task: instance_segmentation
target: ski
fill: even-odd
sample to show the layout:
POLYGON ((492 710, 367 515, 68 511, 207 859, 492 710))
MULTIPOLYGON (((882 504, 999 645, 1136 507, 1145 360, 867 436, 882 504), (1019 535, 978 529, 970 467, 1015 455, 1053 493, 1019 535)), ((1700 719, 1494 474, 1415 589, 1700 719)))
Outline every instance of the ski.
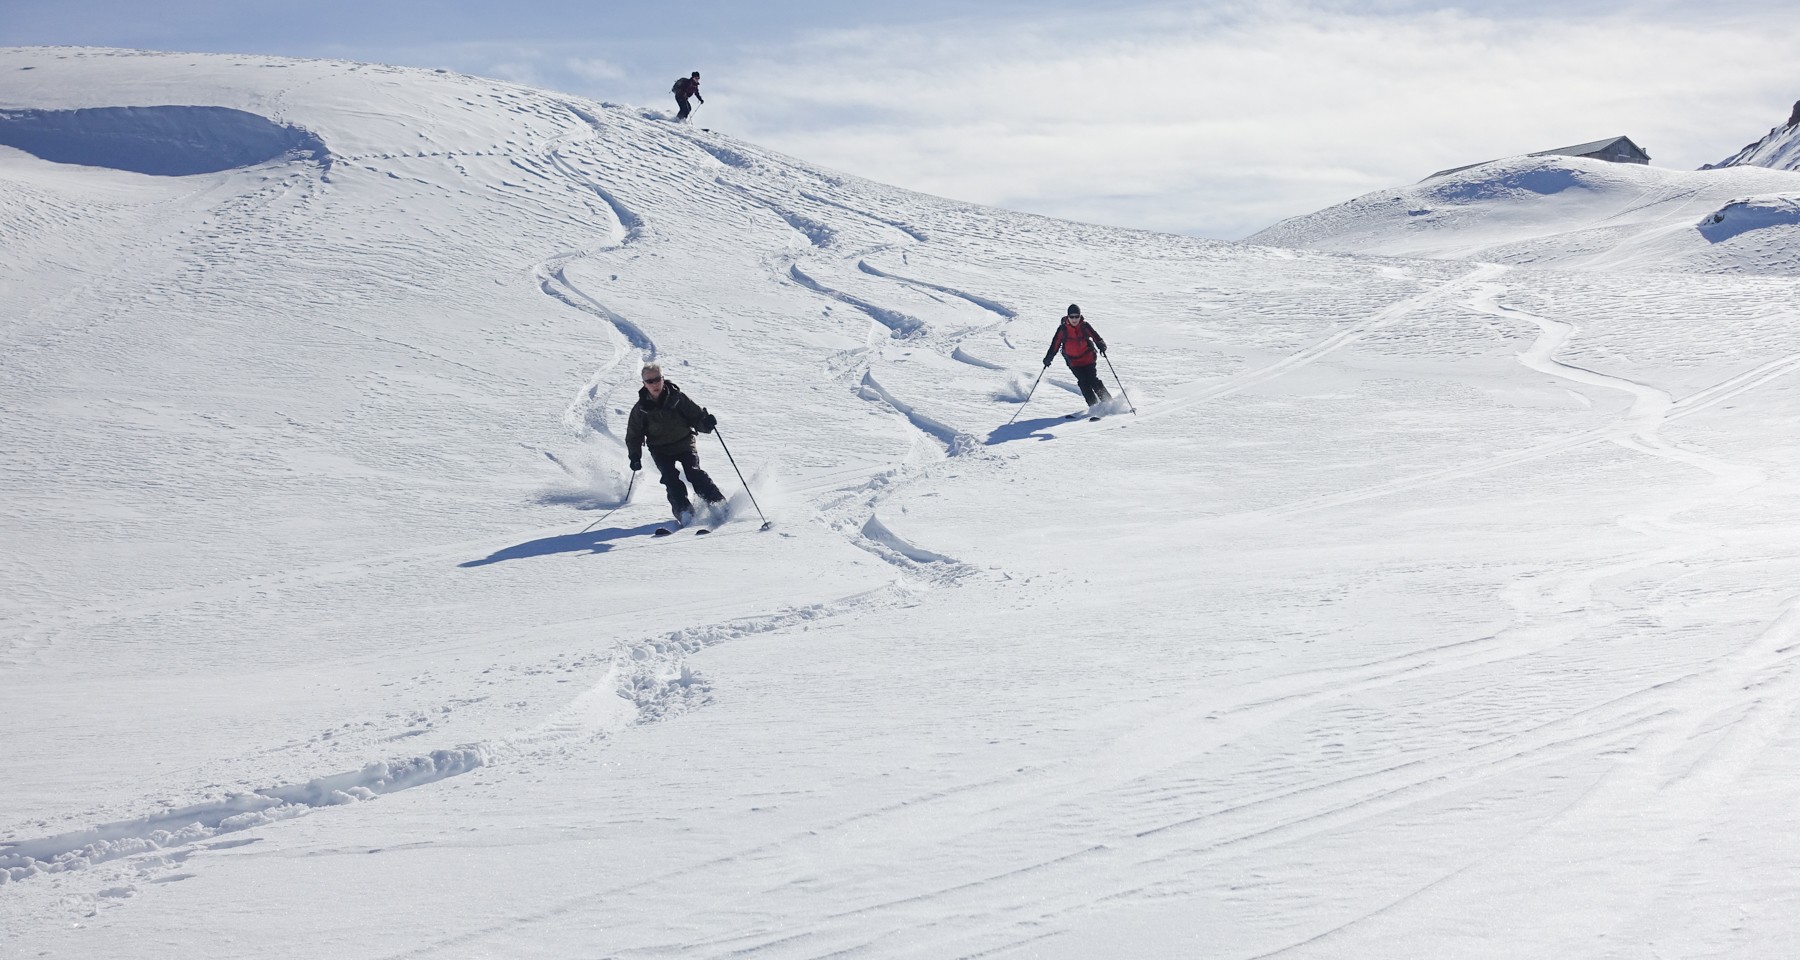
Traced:
POLYGON ((1094 415, 1087 418, 1089 422, 1096 422, 1102 419, 1102 416, 1094 415))
MULTIPOLYGON (((659 538, 671 536, 685 527, 673 526, 662 526, 656 528, 652 535, 659 538)), ((701 527, 693 530, 693 532, 696 536, 710 534, 713 528, 701 527)))

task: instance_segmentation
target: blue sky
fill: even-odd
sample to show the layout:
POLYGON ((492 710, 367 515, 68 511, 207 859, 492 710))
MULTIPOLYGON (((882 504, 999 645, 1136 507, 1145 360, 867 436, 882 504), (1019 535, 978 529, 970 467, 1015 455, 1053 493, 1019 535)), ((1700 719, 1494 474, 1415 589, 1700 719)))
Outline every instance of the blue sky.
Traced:
POLYGON ((1225 238, 1449 166, 1625 133, 1648 148, 1657 165, 1686 168, 1722 158, 1785 119, 1800 90, 1790 52, 1800 44, 1800 6, 1784 0, 1727 0, 1705 4, 1595 0, 1442 3, 1275 0, 1271 2, 1047 2, 922 0, 868 4, 806 0, 760 3, 700 0, 679 4, 582 2, 221 2, 217 0, 5 0, 0 5, 0 44, 75 44, 343 58, 451 69, 534 84, 620 103, 664 105, 672 78, 698 68, 704 75, 701 123, 837 169, 944 196, 1090 221, 1225 238))

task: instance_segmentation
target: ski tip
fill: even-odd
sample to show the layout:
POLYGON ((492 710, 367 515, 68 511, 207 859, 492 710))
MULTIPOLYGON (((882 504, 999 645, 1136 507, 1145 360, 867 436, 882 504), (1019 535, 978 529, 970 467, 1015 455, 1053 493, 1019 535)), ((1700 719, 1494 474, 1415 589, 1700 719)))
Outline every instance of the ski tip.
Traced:
POLYGON ((706 535, 713 531, 709 528, 699 528, 693 532, 697 536, 706 535))
POLYGON ((670 536, 675 532, 672 529, 659 527, 654 531, 653 536, 658 537, 665 537, 670 536))

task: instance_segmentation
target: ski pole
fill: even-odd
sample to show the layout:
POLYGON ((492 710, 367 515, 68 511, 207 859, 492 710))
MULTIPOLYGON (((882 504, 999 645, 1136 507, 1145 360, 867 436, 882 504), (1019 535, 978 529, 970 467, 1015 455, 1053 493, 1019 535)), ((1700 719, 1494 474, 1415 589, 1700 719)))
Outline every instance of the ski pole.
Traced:
POLYGON ((585 533, 611 515, 630 501, 637 471, 633 471, 628 486, 628 490, 622 502, 585 527, 580 532, 585 533))
POLYGON ((1106 360, 1108 366, 1113 375, 1123 397, 1127 400, 1128 406, 1133 414, 1136 415, 1135 407, 1130 400, 1129 396, 1108 357, 1102 352, 1102 358, 1106 360))
POLYGON ((764 516, 757 503, 752 492, 735 462, 722 436, 718 431, 715 423, 712 432, 719 441, 742 485, 763 522, 759 530, 768 530, 772 526, 769 520, 764 516))
POLYGON ((1047 363, 1040 371, 1038 377, 1034 382, 1027 396, 1016 411, 1012 418, 1008 420, 1006 425, 1010 425, 1023 410, 1035 392, 1035 388, 1041 380, 1044 373, 1048 368, 1047 363))

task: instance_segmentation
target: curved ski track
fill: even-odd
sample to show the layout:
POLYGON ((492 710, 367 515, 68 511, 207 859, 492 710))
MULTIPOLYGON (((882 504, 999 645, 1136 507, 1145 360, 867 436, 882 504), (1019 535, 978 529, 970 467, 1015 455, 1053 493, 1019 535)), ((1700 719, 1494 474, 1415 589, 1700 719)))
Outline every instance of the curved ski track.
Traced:
POLYGON ((1569 324, 1547 320, 1499 303, 1505 287, 1495 283, 1481 283, 1464 308, 1510 322, 1527 321, 1539 327, 1539 340, 1519 359, 1534 370, 1582 384, 1625 391, 1636 398, 1630 410, 1616 422, 1544 441, 1526 448, 1354 490, 1343 491, 1257 512, 1258 516, 1289 517, 1412 491, 1428 486, 1467 479, 1605 441, 1631 445, 1630 438, 1657 448, 1657 455, 1709 469, 1694 457, 1655 438, 1664 423, 1691 416, 1799 370, 1800 353, 1778 358, 1731 377, 1677 401, 1653 387, 1561 363, 1553 356, 1576 331, 1569 324))
MULTIPOLYGON (((1321 782, 1278 788, 1211 810, 1179 814, 1149 774, 1194 761, 1239 736, 1330 698, 1543 651, 1595 626, 1585 603, 1599 583, 1658 563, 1697 556, 1724 534, 1680 535, 1673 517, 1761 482, 1757 471, 1672 444, 1659 428, 1795 372, 1800 354, 1771 361, 1677 401, 1653 387, 1559 363, 1553 356, 1574 328, 1502 305, 1504 267, 1486 265, 1401 302, 1269 365, 1215 383, 1191 385, 1141 413, 1156 418, 1227 396, 1295 371, 1423 310, 1466 296, 1465 308, 1503 320, 1537 324, 1540 338, 1520 362, 1574 382, 1630 392, 1635 404, 1620 421, 1478 461, 1263 511, 1265 517, 1295 516, 1481 475, 1605 440, 1705 471, 1715 480, 1705 493, 1673 500, 1652 516, 1620 519, 1669 541, 1623 562, 1563 575, 1554 585, 1514 590, 1515 623, 1491 636, 1312 676, 1296 675, 1249 685, 1228 703, 1194 704, 1168 714, 1116 749, 1099 779, 1073 770, 1025 769, 851 816, 635 884, 582 894, 544 910, 397 955, 407 957, 494 938, 606 898, 712 871, 734 870, 767 854, 832 845, 871 817, 894 815, 995 822, 1051 822, 1097 794, 1116 799, 1126 816, 1098 834, 1074 835, 1011 869, 858 907, 799 935, 747 930, 731 942, 671 945, 693 956, 938 956, 1018 946, 1046 936, 1045 926, 1112 899, 1179 887, 1204 867, 1252 850, 1292 841, 1463 789, 1470 778, 1487 778, 1620 744, 1648 744, 1614 779, 1579 795, 1570 806, 1599 811, 1652 800, 1676 752, 1700 733, 1708 705, 1735 698, 1756 720, 1707 767, 1678 782, 1676 801, 1712 797, 1749 758, 1781 734, 1798 707, 1800 607, 1792 607, 1738 655, 1707 670, 1489 740, 1321 782), (1202 731, 1171 756, 1158 731, 1197 728, 1202 731), (920 929, 914 907, 927 902, 943 920, 920 929), (1778 671, 1778 692, 1752 682, 1778 671), (1021 779, 1042 785, 1021 805, 1021 779), (1010 918, 1011 928, 995 931, 992 917, 1010 918)), ((975 572, 964 564, 902 540, 878 516, 882 501, 929 471, 901 462, 821 505, 833 527, 895 566, 902 578, 890 586, 794 608, 681 629, 622 645, 590 664, 593 683, 547 721, 509 737, 395 760, 80 831, 0 845, 0 882, 121 858, 163 856, 227 833, 582 743, 625 725, 677 715, 707 701, 707 683, 687 666, 688 655, 728 640, 901 605, 916 587, 954 585, 975 572), (619 694, 632 705, 628 716, 618 713, 619 694)), ((562 272, 569 261, 624 249, 646 236, 648 226, 612 194, 571 167, 551 143, 545 155, 550 168, 603 202, 616 225, 607 243, 546 257, 533 272, 542 293, 610 324, 624 342, 570 406, 584 426, 610 436, 600 405, 610 374, 634 349, 654 358, 657 344, 648 333, 577 288, 562 272)), ((455 544, 69 612, 68 618, 120 616, 209 594, 271 589, 377 563, 433 563, 468 554, 471 544, 455 544)), ((867 350, 845 376, 856 396, 887 407, 948 458, 980 457, 980 441, 922 412, 881 385, 867 350)), ((898 338, 933 338, 924 321, 829 288, 802 271, 793 256, 775 278, 861 310, 898 338)), ((727 183, 807 237, 812 255, 829 252, 840 231, 727 183)), ((871 277, 957 296, 1008 321, 1018 314, 1001 304, 942 285, 883 272, 858 258, 856 268, 871 277)), ((887 225, 924 244, 925 232, 804 192, 802 198, 887 225)), ((695 145, 739 172, 754 168, 745 156, 688 136, 695 145)), ((953 340, 940 345, 957 361, 991 369, 1007 368, 972 358, 953 340)), ((593 131, 599 120, 571 107, 593 131)))
MULTIPOLYGON (((820 504, 820 512, 831 526, 850 537, 853 543, 901 569, 906 577, 923 577, 927 583, 954 583, 974 573, 972 568, 936 552, 906 542, 878 518, 879 504, 905 485, 926 475, 923 471, 904 460, 853 488, 820 504)), ((854 307, 888 330, 888 340, 927 343, 956 359, 961 352, 958 342, 975 330, 940 338, 923 320, 826 286, 801 269, 799 262, 805 256, 832 253, 843 232, 740 184, 718 177, 714 181, 751 203, 774 214, 808 242, 801 253, 781 252, 772 257, 771 266, 778 282, 793 283, 813 293, 854 307)), ((950 457, 982 456, 982 444, 972 436, 920 411, 916 406, 895 396, 877 379, 871 363, 879 348, 871 344, 842 357, 849 365, 831 371, 851 385, 854 395, 894 410, 919 436, 950 457)), ((833 201, 829 205, 903 232, 912 242, 924 243, 922 231, 833 201)), ((923 284, 955 295, 999 314, 1007 308, 944 286, 923 284)), ((863 257, 885 245, 847 255, 863 265, 863 257)), ((864 267, 866 274, 905 283, 864 267)), ((800 192, 801 198, 824 203, 808 192, 800 192)))
MULTIPOLYGON (((601 253, 622 250, 643 239, 647 228, 643 220, 606 188, 575 170, 561 154, 560 145, 576 135, 572 132, 547 144, 543 156, 552 169, 575 187, 590 192, 604 204, 613 222, 608 241, 580 250, 560 252, 540 262, 532 271, 542 293, 572 308, 606 321, 624 341, 624 346, 616 348, 612 357, 596 371, 569 405, 564 418, 579 435, 584 430, 593 431, 619 443, 623 441, 612 429, 606 416, 607 398, 621 386, 614 370, 635 350, 645 363, 657 357, 656 343, 643 329, 573 284, 564 273, 567 263, 601 253)), ((563 105, 584 123, 588 140, 596 139, 603 126, 599 119, 571 104, 563 105)))

